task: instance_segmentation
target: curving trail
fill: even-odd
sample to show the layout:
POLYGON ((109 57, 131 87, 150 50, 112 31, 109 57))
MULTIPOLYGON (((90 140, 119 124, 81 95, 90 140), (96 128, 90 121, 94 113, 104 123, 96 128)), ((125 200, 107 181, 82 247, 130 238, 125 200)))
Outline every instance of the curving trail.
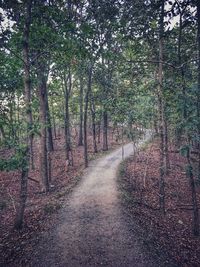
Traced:
MULTIPOLYGON (((116 182, 116 174, 118 166, 122 159, 122 151, 121 148, 98 160, 91 162, 89 168, 86 170, 81 182, 74 190, 59 216, 59 223, 52 232, 44 237, 42 248, 39 245, 39 251, 32 261, 31 266, 41 266, 80 267, 78 266, 87 267, 103 266, 112 267, 124 267, 129 266, 133 267, 142 266, 154 267, 163 265, 152 258, 144 250, 135 232, 134 227, 130 221, 124 218, 121 207, 119 195, 116 182)), ((133 147, 131 143, 124 146, 124 157, 130 156, 133 152, 133 147)))

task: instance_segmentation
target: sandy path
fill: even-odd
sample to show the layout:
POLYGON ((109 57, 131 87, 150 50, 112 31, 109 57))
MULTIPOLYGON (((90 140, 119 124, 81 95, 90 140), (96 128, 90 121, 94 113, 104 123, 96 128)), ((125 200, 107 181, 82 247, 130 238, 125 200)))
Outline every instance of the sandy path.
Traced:
MULTIPOLYGON (((108 155, 98 160, 91 162, 89 167, 86 171, 80 183, 74 190, 61 213, 59 219, 60 223, 55 228, 52 232, 44 237, 43 244, 34 260, 31 260, 31 266, 62 266, 77 267, 81 266, 86 267, 104 266, 113 267, 124 267, 129 266, 133 267, 142 266, 162 266, 148 256, 144 251, 133 230, 134 226, 125 220, 120 203, 119 195, 117 190, 116 177, 117 168, 122 159, 122 149, 118 149, 108 155)), ((132 144, 127 144, 124 148, 126 157, 133 153, 133 148, 132 144)))

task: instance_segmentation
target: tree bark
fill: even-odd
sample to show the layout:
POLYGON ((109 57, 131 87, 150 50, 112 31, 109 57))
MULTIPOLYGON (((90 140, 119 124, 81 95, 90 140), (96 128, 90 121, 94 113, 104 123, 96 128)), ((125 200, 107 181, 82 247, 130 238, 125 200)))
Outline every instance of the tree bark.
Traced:
POLYGON ((170 166, 169 155, 169 145, 168 130, 168 123, 165 110, 164 111, 164 152, 165 160, 164 164, 165 168, 165 173, 168 174, 170 166))
POLYGON ((38 62, 38 86, 37 91, 38 89, 39 105, 40 126, 40 149, 39 153, 40 159, 40 177, 41 175, 40 183, 41 191, 44 192, 48 192, 49 190, 48 169, 47 148, 47 112, 46 107, 47 89, 46 85, 47 81, 45 75, 45 69, 44 62, 38 62))
POLYGON ((78 144, 79 146, 83 146, 83 79, 82 74, 81 72, 79 77, 80 85, 80 89, 79 104, 79 117, 80 115, 79 120, 79 139, 78 144))
POLYGON ((183 108, 182 115, 184 120, 186 119, 187 115, 186 98, 186 87, 185 76, 184 67, 182 65, 182 56, 181 52, 182 38, 182 26, 183 28, 182 21, 182 15, 183 15, 181 11, 180 10, 179 29, 178 46, 178 57, 179 65, 181 66, 180 70, 181 72, 182 84, 181 82, 182 88, 182 94, 183 104, 183 108))
POLYGON ((48 151, 50 152, 54 150, 53 140, 52 129, 51 119, 49 107, 48 95, 48 91, 46 89, 46 106, 47 122, 47 132, 48 136, 47 140, 48 144, 48 151))
POLYGON ((193 174, 193 170, 190 158, 190 151, 188 146, 187 157, 187 164, 188 162, 187 170, 187 174, 189 178, 190 182, 191 191, 192 195, 193 215, 193 232, 195 236, 199 236, 200 231, 199 230, 199 216, 197 200, 197 195, 196 191, 195 182, 193 174))
POLYGON ((164 125, 164 110, 163 89, 163 41, 164 21, 164 0, 162 0, 161 7, 160 23, 159 42, 159 60, 158 81, 158 98, 159 118, 159 122, 160 148, 160 177, 159 194, 159 198, 160 208, 163 213, 165 213, 165 172, 166 174, 165 165, 165 146, 164 125))
POLYGON ((3 125, 0 125, 0 133, 2 137, 3 140, 6 139, 6 136, 3 125))
POLYGON ((54 111, 53 101, 51 101, 52 109, 52 121, 53 127, 54 137, 56 140, 57 137, 56 124, 55 116, 54 111))
POLYGON ((71 73, 69 69, 69 74, 67 78, 65 74, 64 80, 65 92, 64 90, 65 96, 65 137, 66 155, 66 160, 70 161, 71 142, 70 133, 70 123, 69 106, 69 97, 71 89, 71 73), (69 89, 68 86, 68 80, 69 82, 69 89))
POLYGON ((101 117, 98 122, 98 141, 97 141, 99 145, 101 141, 101 117))
POLYGON ((29 169, 29 164, 30 158, 32 154, 32 149, 33 135, 30 131, 32 128, 32 122, 31 99, 31 94, 30 77, 30 73, 29 50, 29 39, 31 19, 32 0, 30 0, 26 2, 25 11, 25 21, 23 33, 23 44, 22 42, 23 47, 24 75, 23 74, 24 88, 24 94, 26 109, 26 121, 27 129, 26 146, 26 150, 23 158, 22 167, 21 181, 20 198, 19 204, 16 211, 14 226, 15 229, 19 229, 22 227, 23 223, 24 213, 26 204, 27 194, 28 175, 29 169))
POLYGON ((13 101, 14 103, 13 98, 13 94, 10 95, 9 106, 9 118, 10 116, 9 121, 9 125, 10 127, 8 128, 11 128, 9 132, 9 136, 11 140, 13 140, 11 139, 15 140, 15 132, 14 127, 13 112, 14 114, 13 107, 13 101))
POLYGON ((94 153, 95 153, 99 152, 97 150, 96 133, 96 113, 95 109, 94 98, 92 94, 91 96, 91 105, 90 107, 92 119, 92 126, 93 142, 93 147, 94 153))
POLYGON ((22 164, 21 181, 20 194, 20 198, 18 207, 16 212, 14 226, 15 229, 21 229, 23 224, 24 213, 26 204, 27 196, 28 177, 27 159, 26 156, 28 153, 28 146, 24 154, 24 159, 25 159, 23 163, 22 164))
POLYGON ((89 96, 91 91, 92 81, 92 70, 93 68, 91 64, 90 65, 88 68, 88 83, 87 90, 85 95, 85 99, 84 116, 84 123, 83 121, 84 127, 84 158, 85 166, 87 169, 88 165, 88 152, 87 135, 87 126, 88 112, 88 108, 89 96))
POLYGON ((106 109, 103 113, 103 151, 107 151, 108 149, 108 135, 107 137, 108 129, 108 120, 107 113, 106 109))

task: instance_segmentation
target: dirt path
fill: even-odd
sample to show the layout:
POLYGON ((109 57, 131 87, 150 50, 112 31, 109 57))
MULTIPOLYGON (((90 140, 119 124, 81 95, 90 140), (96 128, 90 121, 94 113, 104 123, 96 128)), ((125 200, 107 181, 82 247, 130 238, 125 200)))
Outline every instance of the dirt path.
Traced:
MULTIPOLYGON (((117 168, 122 158, 122 151, 119 149, 98 160, 91 162, 80 183, 75 189, 67 203, 59 216, 59 223, 52 232, 45 235, 42 243, 31 261, 31 266, 62 266, 77 267, 81 266, 85 267, 106 266, 110 267, 143 266, 165 266, 158 261, 150 257, 144 250, 137 237, 136 230, 130 221, 125 219, 121 209, 120 200, 117 188, 116 177, 117 168)), ((132 144, 127 144, 124 148, 126 157, 133 153, 133 148, 132 144)))

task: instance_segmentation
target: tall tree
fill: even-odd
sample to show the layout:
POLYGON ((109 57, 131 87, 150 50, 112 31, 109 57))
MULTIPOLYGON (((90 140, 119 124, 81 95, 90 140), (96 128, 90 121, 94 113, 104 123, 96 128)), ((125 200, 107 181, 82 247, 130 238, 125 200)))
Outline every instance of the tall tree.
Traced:
POLYGON ((84 127, 84 155, 85 167, 88 167, 88 144, 87 137, 88 139, 87 133, 88 123, 88 112, 89 98, 92 88, 92 81, 93 67, 93 63, 91 62, 89 62, 88 67, 88 76, 87 87, 85 95, 84 103, 84 123, 83 121, 84 127))
POLYGON ((30 73, 30 65, 29 46, 30 26, 31 22, 31 18, 32 0, 29 0, 26 2, 24 16, 25 20, 23 32, 23 43, 22 41, 23 49, 24 74, 24 93, 26 109, 26 122, 27 126, 26 149, 22 164, 21 182, 20 197, 20 201, 19 205, 17 209, 15 220, 15 228, 18 229, 22 227, 25 207, 27 196, 27 188, 29 168, 29 158, 34 155, 32 150, 33 146, 33 136, 31 131, 32 129, 32 121, 31 100, 31 96, 30 73))
POLYGON ((47 77, 45 65, 44 61, 40 58, 38 61, 37 70, 37 77, 38 81, 37 90, 39 100, 39 104, 40 124, 40 149, 39 153, 40 159, 40 174, 41 178, 40 183, 42 193, 43 192, 48 192, 49 190, 49 185, 48 168, 47 147, 47 111, 46 107, 47 107, 46 103, 47 99, 47 77))
POLYGON ((166 173, 165 158, 165 141, 164 122, 165 118, 164 117, 164 107, 163 86, 163 49, 164 29, 164 12, 165 0, 162 0, 161 3, 160 23, 159 38, 159 58, 158 79, 158 97, 159 117, 159 124, 160 144, 160 184, 159 188, 160 202, 160 207, 164 214, 165 212, 165 180, 164 178, 166 173))

